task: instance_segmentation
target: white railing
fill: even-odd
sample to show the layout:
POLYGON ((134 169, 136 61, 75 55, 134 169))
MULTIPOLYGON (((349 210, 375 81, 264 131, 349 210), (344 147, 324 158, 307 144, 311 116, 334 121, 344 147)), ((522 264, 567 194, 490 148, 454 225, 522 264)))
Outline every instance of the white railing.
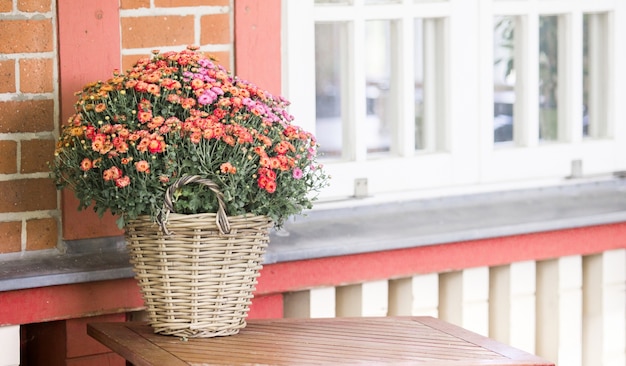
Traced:
POLYGON ((626 366, 626 250, 620 249, 587 256, 568 256, 550 260, 518 262, 503 266, 470 268, 459 271, 417 275, 410 277, 313 289, 284 294, 284 317, 330 317, 353 316, 421 315, 435 316, 449 322, 550 360, 561 366, 626 366))
POLYGON ((2 349, 0 352, 0 366, 20 366, 20 325, 14 325, 12 326, 0 326, 0 344, 2 344, 2 349))

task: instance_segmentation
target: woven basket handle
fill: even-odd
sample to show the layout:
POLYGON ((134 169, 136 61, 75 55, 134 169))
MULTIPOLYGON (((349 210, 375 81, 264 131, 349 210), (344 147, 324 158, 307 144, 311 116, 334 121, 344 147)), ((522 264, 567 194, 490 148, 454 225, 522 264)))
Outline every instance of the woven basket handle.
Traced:
MULTIPOLYGON (((216 183, 209 179, 194 175, 192 176, 188 176, 182 177, 169 186, 165 193, 164 202, 164 206, 166 214, 170 212, 175 212, 173 205, 173 196, 176 190, 187 184, 196 183, 202 184, 208 187, 216 196, 218 204, 218 208, 216 218, 216 224, 221 234, 229 234, 231 229, 225 209, 224 197, 223 194, 216 183)), ((169 234, 169 230, 165 226, 165 220, 161 220, 160 224, 162 229, 165 234, 169 234)))

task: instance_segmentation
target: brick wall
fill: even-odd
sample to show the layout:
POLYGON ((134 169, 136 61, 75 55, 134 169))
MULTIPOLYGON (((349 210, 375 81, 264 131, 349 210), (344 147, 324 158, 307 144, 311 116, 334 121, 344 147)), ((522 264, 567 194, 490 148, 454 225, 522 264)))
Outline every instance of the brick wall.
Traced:
POLYGON ((202 50, 214 55, 223 65, 232 70, 233 40, 233 17, 231 0, 120 0, 120 8, 122 65, 124 69, 129 66, 140 57, 147 55, 155 48, 162 51, 173 50, 179 50, 186 45, 200 45, 202 50))
POLYGON ((2 0, 0 6, 0 104, 0 254, 55 248, 59 233, 59 211, 57 205, 57 192, 48 177, 47 161, 51 159, 55 141, 58 105, 57 98, 56 34, 55 3, 51 0, 2 0))
POLYGON ((106 0, 95 2, 76 2, 69 0, 0 0, 0 136, 0 255, 55 248, 61 239, 75 239, 119 235, 111 217, 101 221, 93 213, 75 211, 76 204, 69 193, 60 199, 48 175, 47 162, 52 159, 58 127, 72 112, 74 93, 86 83, 96 79, 109 77, 114 68, 126 68, 139 58, 150 54, 153 49, 164 51, 181 49, 190 44, 199 45, 201 50, 214 55, 223 65, 232 70, 234 63, 234 0, 106 0))

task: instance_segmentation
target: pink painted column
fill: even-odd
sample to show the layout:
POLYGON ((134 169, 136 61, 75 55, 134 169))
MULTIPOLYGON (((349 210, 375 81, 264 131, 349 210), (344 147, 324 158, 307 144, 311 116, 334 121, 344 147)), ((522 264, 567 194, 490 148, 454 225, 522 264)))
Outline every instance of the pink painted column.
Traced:
MULTIPOLYGON (((84 85, 90 82, 111 78, 113 69, 121 67, 119 0, 85 1, 59 0, 57 5, 58 9, 58 37, 61 123, 65 123, 74 111, 73 106, 77 98, 74 93, 81 90, 84 85)), ((64 191, 62 200, 63 212, 63 238, 69 240, 120 235, 113 217, 109 215, 101 220, 92 210, 77 211, 78 203, 71 191, 64 191)))
POLYGON ((269 91, 274 94, 281 94, 281 0, 235 0, 235 74, 239 77, 252 82, 258 86, 269 91))

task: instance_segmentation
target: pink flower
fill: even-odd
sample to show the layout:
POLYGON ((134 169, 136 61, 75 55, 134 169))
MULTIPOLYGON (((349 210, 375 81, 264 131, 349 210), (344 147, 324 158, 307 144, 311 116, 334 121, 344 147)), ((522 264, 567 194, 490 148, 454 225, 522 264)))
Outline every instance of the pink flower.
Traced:
POLYGON ((292 174, 293 176, 293 178, 298 180, 302 178, 303 176, 303 172, 300 168, 296 167, 296 169, 295 167, 292 174))

